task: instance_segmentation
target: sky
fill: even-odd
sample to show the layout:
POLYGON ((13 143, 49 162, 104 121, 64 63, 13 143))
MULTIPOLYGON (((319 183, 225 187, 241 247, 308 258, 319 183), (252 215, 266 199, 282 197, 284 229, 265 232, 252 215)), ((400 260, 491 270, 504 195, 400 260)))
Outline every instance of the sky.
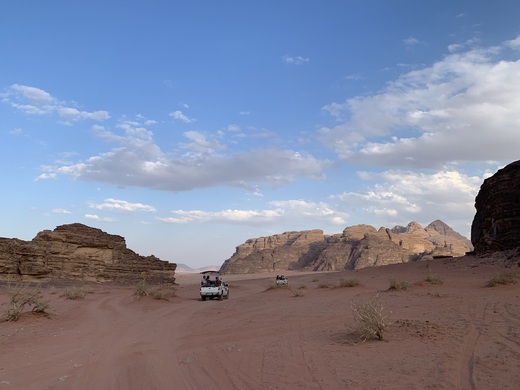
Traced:
POLYGON ((223 264, 245 240, 291 231, 321 229, 327 234, 340 234, 348 225, 367 224, 379 228, 418 222, 424 227, 438 218, 468 238, 475 213, 474 200, 484 179, 520 157, 520 2, 516 0, 275 0, 110 1, 21 0, 0 2, 0 142, 1 202, 0 237, 30 240, 40 231, 76 221, 124 237, 129 248, 140 254, 195 267, 223 264))

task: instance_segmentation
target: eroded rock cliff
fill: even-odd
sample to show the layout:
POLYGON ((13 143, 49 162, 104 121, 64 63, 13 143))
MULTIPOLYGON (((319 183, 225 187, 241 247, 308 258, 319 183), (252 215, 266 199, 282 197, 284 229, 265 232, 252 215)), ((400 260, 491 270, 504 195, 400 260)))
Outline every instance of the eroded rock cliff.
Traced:
POLYGON ((81 224, 80 223, 57 226, 53 231, 47 230, 40 232, 30 241, 6 238, 0 238, 0 279, 40 280, 61 279, 78 279, 88 281, 113 281, 136 280, 145 277, 150 281, 174 283, 176 264, 161 260, 154 256, 141 256, 126 247, 126 243, 123 237, 106 233, 101 230, 81 224))
POLYGON ((484 181, 475 200, 476 213, 472 224, 471 239, 477 256, 499 251, 515 250, 520 248, 520 160, 508 165, 484 181))
POLYGON ((314 230, 298 232, 289 232, 272 236, 250 239, 237 247, 233 256, 224 262, 221 268, 221 273, 248 273, 302 269, 320 271, 331 271, 347 269, 358 269, 368 267, 406 262, 439 256, 461 256, 472 249, 470 241, 454 231, 447 224, 437 220, 423 228, 417 222, 412 222, 406 227, 399 226, 389 229, 383 227, 378 230, 368 225, 359 225, 348 227, 340 234, 325 236, 322 230, 314 230))

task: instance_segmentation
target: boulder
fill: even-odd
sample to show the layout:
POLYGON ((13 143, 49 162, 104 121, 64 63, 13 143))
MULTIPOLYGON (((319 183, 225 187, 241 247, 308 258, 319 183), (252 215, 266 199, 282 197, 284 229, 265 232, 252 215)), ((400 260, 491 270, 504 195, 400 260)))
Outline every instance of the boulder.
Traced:
POLYGON ((64 279, 70 279, 101 282, 138 280, 144 277, 151 281, 157 282, 174 283, 176 264, 161 260, 154 256, 141 256, 126 247, 126 243, 123 237, 106 233, 101 230, 77 223, 57 226, 53 231, 47 230, 40 232, 30 241, 23 241, 18 239, 0 238, 0 279, 39 280, 64 279))
POLYGON ((500 251, 517 250, 520 246, 520 160, 510 164, 499 170, 492 176, 484 180, 475 200, 476 213, 472 223, 471 234, 471 239, 476 255, 483 255, 500 251))

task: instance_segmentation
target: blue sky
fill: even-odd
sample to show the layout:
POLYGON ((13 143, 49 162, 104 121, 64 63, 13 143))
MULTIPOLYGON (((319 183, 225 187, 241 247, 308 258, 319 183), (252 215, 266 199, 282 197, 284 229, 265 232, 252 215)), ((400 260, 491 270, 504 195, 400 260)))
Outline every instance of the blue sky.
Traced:
POLYGON ((39 231, 67 223, 80 222, 126 238, 127 246, 136 252, 195 267, 222 264, 246 239, 297 230, 322 229, 328 234, 340 233, 345 227, 360 224, 391 227, 415 221, 424 225, 438 218, 469 238, 475 198, 483 180, 501 167, 520 158, 520 2, 515 0, 487 1, 346 0, 210 1, 54 1, 18 0, 0 4, 0 157, 2 178, 0 236, 31 240, 39 231))

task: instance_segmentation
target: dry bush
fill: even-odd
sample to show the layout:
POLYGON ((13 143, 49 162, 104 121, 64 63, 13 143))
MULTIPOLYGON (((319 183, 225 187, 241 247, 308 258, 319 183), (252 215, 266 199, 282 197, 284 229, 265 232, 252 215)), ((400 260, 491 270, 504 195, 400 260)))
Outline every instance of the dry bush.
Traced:
POLYGON ((64 297, 65 299, 76 300, 83 299, 89 292, 89 290, 84 286, 73 286, 65 288, 62 292, 61 291, 60 297, 64 297))
POLYGON ((149 295, 149 287, 146 281, 147 280, 142 279, 135 287, 133 293, 134 298, 138 300, 139 300, 144 297, 149 295))
POLYGON ((516 284, 517 282, 518 276, 519 276, 517 272, 513 271, 505 270, 503 270, 498 273, 497 273, 487 282, 486 286, 489 287, 494 287, 498 285, 505 285, 516 284))
POLYGON ((444 280, 440 276, 433 274, 430 271, 427 276, 424 280, 432 284, 439 284, 439 285, 444 283, 444 280))
POLYGON ((384 308, 378 296, 376 296, 367 301, 356 302, 352 302, 352 308, 354 316, 354 324, 351 328, 359 337, 361 341, 366 341, 367 339, 375 337, 379 340, 383 340, 385 328, 390 324, 389 316, 383 313, 384 308))
POLYGON ((317 287, 320 288, 328 288, 326 289, 333 287, 333 285, 331 283, 327 282, 320 282, 317 287))
POLYGON ((340 287, 355 287, 359 285, 361 284, 357 278, 348 278, 350 279, 341 278, 339 284, 340 287))
POLYGON ((405 291, 409 289, 410 288, 410 284, 408 282, 404 281, 398 281, 394 278, 390 278, 389 281, 390 286, 389 286, 388 290, 399 291, 405 291))
POLYGON ((9 301, 3 304, 3 311, 2 316, 5 321, 18 321, 26 306, 32 306, 32 312, 39 313, 45 312, 49 307, 49 302, 42 300, 41 289, 33 287, 29 285, 17 284, 14 286, 8 286, 7 294, 9 297, 9 301))
POLYGON ((277 284, 274 282, 269 282, 266 287, 265 291, 271 290, 274 289, 278 289, 282 288, 286 289, 289 288, 288 284, 277 284))
POLYGON ((300 289, 292 289, 291 291, 294 297, 301 297, 305 295, 305 291, 303 289, 299 288, 300 289))
POLYGON ((154 299, 161 300, 168 300, 176 296, 176 291, 175 287, 171 286, 163 286, 151 285, 147 283, 145 279, 143 279, 135 286, 133 294, 135 299, 139 300, 145 296, 149 296, 154 299))
POLYGON ((149 295, 154 299, 160 300, 164 300, 168 301, 172 298, 176 296, 176 290, 174 287, 170 286, 166 286, 160 287, 154 286, 149 289, 149 295))

